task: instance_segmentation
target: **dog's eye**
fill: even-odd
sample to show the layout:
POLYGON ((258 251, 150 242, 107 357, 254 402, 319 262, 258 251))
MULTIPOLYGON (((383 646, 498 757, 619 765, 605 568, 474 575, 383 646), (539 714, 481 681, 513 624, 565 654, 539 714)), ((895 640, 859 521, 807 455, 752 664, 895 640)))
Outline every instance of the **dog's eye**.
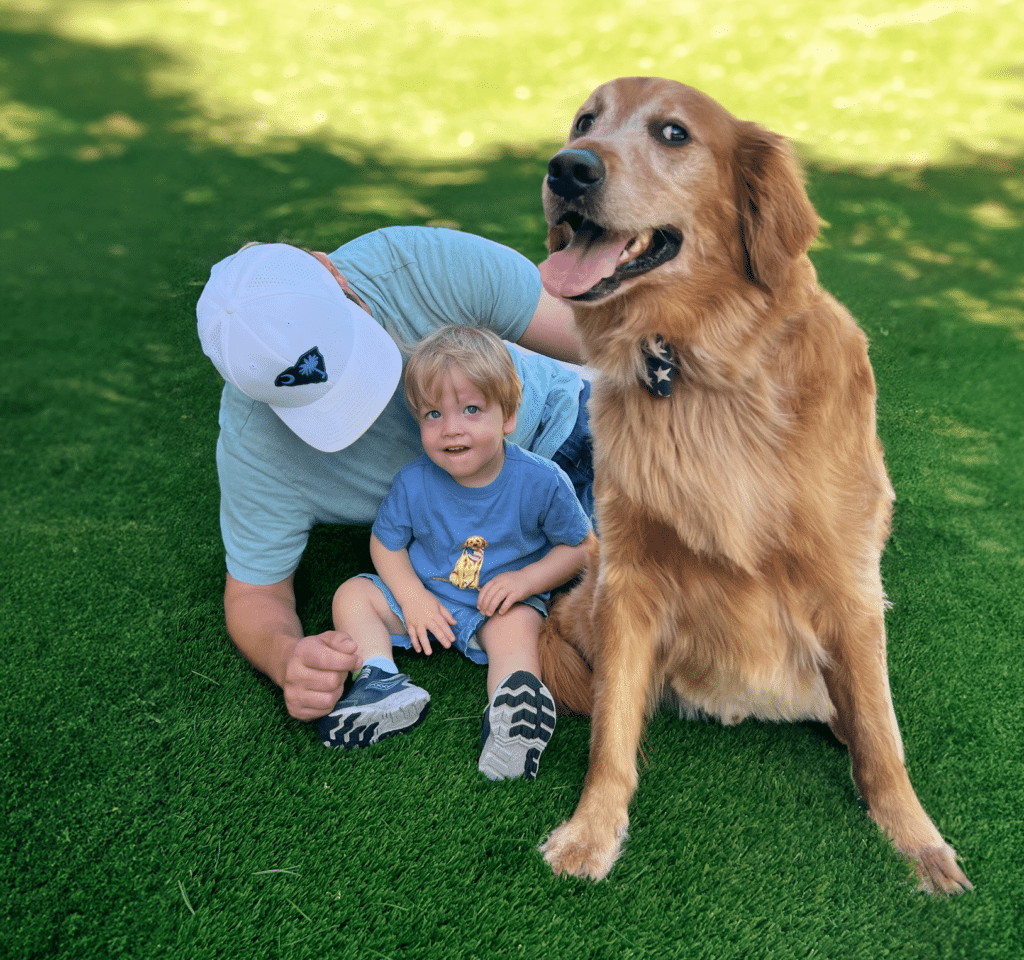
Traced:
POLYGON ((664 141, 672 143, 686 143, 690 138, 689 133, 687 129, 678 124, 672 123, 668 123, 660 128, 659 135, 664 141))
POLYGON ((592 127, 595 120, 594 116, 591 114, 583 114, 576 122, 574 129, 574 133, 577 135, 583 135, 592 127))

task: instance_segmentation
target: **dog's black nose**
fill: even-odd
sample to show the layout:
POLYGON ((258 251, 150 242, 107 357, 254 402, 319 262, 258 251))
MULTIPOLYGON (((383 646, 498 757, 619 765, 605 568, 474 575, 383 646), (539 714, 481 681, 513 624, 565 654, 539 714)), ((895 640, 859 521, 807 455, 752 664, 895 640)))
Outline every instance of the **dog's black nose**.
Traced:
POLYGON ((605 176, 605 167, 600 158, 591 151, 571 148, 560 151, 549 161, 547 183, 552 192, 566 200, 571 200, 581 195, 602 182, 605 176))

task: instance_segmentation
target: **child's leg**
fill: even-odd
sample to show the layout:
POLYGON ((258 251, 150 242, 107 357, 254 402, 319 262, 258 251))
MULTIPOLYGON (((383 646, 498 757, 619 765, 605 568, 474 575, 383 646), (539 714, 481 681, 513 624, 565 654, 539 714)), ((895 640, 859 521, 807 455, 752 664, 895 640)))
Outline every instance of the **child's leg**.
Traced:
POLYGON ((540 669, 537 648, 542 616, 537 610, 524 604, 517 604, 505 614, 492 616, 482 626, 479 637, 480 643, 488 657, 487 691, 489 700, 493 697, 499 683, 514 672, 524 670, 539 677, 540 669))
POLYGON ((336 592, 332 605, 332 611, 335 629, 349 634, 357 644, 359 654, 364 662, 374 657, 393 659, 391 635, 406 633, 405 626, 391 609, 384 595, 374 582, 364 577, 354 577, 341 585, 336 592))
POLYGON ((325 745, 350 748, 369 745, 387 737, 411 729, 424 719, 430 702, 428 692, 413 685, 409 677, 393 669, 391 634, 405 633, 405 627, 391 609, 384 594, 374 582, 365 578, 353 578, 338 588, 332 606, 336 630, 348 633, 355 641, 364 665, 349 690, 330 714, 319 721, 319 732, 325 745), (392 669, 386 670, 374 665, 373 658, 385 658, 392 669))
POLYGON ((540 757, 554 730, 556 718, 553 698, 540 679, 537 652, 537 640, 542 618, 539 612, 521 603, 505 614, 490 618, 480 631, 480 641, 488 656, 488 682, 489 706, 484 715, 482 740, 483 744, 478 767, 489 779, 496 780, 523 776, 529 780, 536 776, 540 757))

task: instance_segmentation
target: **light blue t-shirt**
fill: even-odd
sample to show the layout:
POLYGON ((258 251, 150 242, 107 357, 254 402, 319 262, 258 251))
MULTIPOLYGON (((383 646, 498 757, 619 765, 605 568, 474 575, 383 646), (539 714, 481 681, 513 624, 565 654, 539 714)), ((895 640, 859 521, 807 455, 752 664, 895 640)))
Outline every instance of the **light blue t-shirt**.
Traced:
MULTIPOLYGON (((226 383, 221 402, 217 460, 221 491, 221 527, 229 574, 247 584, 264 585, 278 582, 296 570, 312 527, 318 523, 370 525, 398 470, 423 453, 418 427, 406 407, 401 384, 376 422, 353 445, 334 453, 323 453, 302 442, 265 403, 252 400, 226 383)), ((522 336, 536 309, 542 288, 537 267, 519 253, 484 238, 451 230, 425 227, 391 227, 357 238, 329 255, 380 323, 399 341, 411 345, 441 326, 454 323, 486 327, 513 343, 522 336)), ((554 360, 510 350, 523 386, 523 399, 512 441, 549 459, 568 437, 576 421, 581 383, 579 376, 554 360)))
POLYGON ((496 479, 484 487, 464 487, 424 455, 400 470, 392 488, 382 504, 372 531, 388 550, 408 549, 410 562, 426 588, 444 602, 476 608, 480 588, 500 573, 519 570, 545 556, 555 544, 577 545, 585 539, 591 526, 567 476, 557 465, 506 442, 504 466, 496 479))

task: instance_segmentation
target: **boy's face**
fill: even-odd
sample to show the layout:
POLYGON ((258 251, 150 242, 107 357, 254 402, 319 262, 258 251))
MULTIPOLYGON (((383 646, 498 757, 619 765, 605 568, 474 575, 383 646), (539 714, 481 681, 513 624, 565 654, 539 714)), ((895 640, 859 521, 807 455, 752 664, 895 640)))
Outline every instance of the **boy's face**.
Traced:
POLYGON ((515 429, 516 413, 506 419, 500 405, 488 402, 457 366, 451 365, 436 385, 439 391, 432 405, 424 405, 417 413, 424 450, 433 462, 448 473, 461 485, 469 487, 482 487, 496 479, 504 463, 504 437, 515 429))

